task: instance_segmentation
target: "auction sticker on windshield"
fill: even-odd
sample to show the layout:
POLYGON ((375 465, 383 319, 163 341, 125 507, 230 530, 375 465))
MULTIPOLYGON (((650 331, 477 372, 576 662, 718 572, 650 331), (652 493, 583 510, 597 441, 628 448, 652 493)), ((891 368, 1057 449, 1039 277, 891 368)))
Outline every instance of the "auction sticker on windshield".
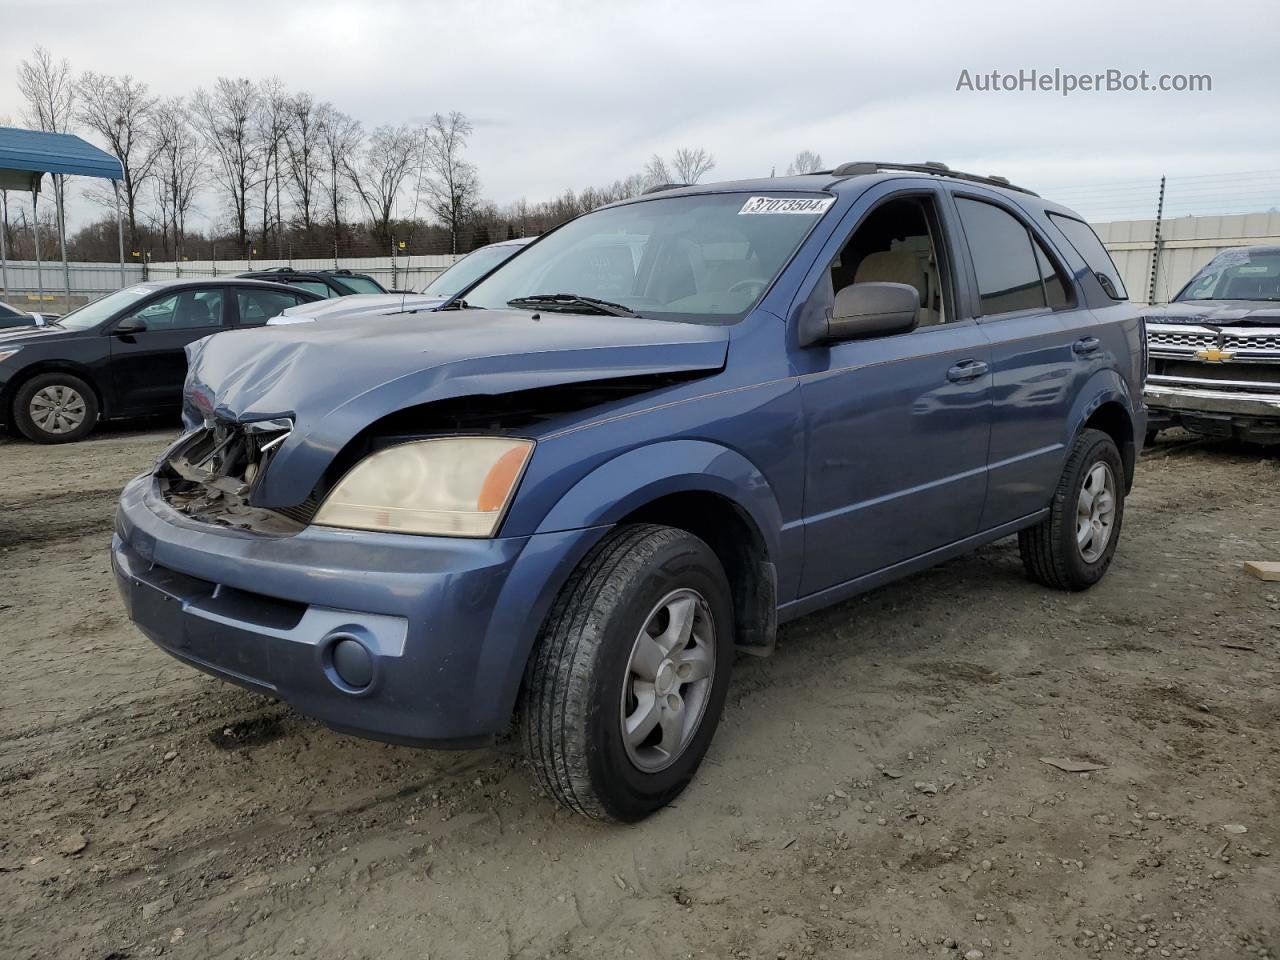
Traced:
POLYGON ((785 198, 754 196, 747 199, 738 215, 759 214, 803 214, 816 215, 824 213, 834 202, 834 198, 785 198))

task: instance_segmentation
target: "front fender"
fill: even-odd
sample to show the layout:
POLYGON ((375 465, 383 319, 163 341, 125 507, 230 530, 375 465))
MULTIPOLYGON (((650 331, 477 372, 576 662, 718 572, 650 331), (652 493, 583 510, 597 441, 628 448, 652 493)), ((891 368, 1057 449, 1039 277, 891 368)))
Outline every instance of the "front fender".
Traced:
POLYGON ((659 442, 632 449, 606 462, 576 483, 544 517, 536 532, 545 533, 613 524, 651 501, 670 494, 686 492, 708 492, 721 495, 747 513, 763 537, 770 557, 779 558, 783 516, 772 487, 757 467, 738 452, 717 443, 701 440, 684 439, 659 442))

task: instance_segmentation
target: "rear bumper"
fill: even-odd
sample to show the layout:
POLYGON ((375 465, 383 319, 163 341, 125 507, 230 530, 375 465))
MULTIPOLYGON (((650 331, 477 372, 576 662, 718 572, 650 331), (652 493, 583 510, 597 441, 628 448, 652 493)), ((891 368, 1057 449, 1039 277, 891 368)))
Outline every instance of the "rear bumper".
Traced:
POLYGON ((444 746, 466 746, 486 742, 508 725, 527 656, 555 593, 604 528, 488 540, 403 536, 311 527, 293 537, 265 538, 196 524, 173 511, 160 498, 149 475, 132 480, 121 495, 111 555, 118 585, 131 619, 158 646, 183 661, 229 681, 283 699, 302 712, 340 730, 382 740, 444 746), (371 681, 360 689, 349 686, 334 665, 333 648, 344 639, 357 641, 368 653, 371 681))

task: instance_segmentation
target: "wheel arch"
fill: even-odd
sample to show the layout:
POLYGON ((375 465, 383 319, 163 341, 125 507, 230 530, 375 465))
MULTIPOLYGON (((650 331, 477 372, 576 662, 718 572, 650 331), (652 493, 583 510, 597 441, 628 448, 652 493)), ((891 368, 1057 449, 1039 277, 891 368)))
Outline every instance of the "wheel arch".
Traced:
POLYGON ((1138 451, 1133 404, 1123 379, 1114 371, 1107 370, 1095 375, 1081 392, 1071 418, 1070 443, 1085 429, 1098 429, 1111 436, 1119 451, 1124 468, 1126 493, 1132 488, 1138 451))
POLYGON ((766 653, 772 651, 778 599, 777 566, 783 522, 781 509, 771 486, 758 467, 737 451, 709 440, 667 440, 634 448, 602 464, 575 484, 550 510, 538 528, 540 532, 637 522, 658 523, 683 529, 703 539, 718 555, 733 588, 737 643, 747 651, 766 653))
POLYGON ((777 586, 776 561, 782 521, 779 505, 762 473, 742 455, 722 445, 700 440, 672 440, 636 447, 600 465, 572 486, 545 515, 532 541, 557 543, 554 560, 541 548, 523 555, 497 604, 502 614, 485 643, 494 650, 489 662, 502 665, 497 709, 509 717, 543 623, 556 598, 588 551, 620 523, 659 523, 684 529, 706 540, 725 566, 733 594, 737 645, 746 652, 767 655, 772 649, 776 630, 777 586), (520 622, 515 649, 507 631, 520 622), (751 579, 735 581, 735 571, 751 579))
POLYGON ((0 390, 0 415, 10 428, 16 429, 13 405, 17 394, 25 384, 35 377, 48 373, 59 372, 69 373, 83 380, 93 391, 98 404, 100 419, 107 417, 107 396, 91 370, 84 365, 73 361, 61 359, 50 359, 36 362, 16 373, 0 390))

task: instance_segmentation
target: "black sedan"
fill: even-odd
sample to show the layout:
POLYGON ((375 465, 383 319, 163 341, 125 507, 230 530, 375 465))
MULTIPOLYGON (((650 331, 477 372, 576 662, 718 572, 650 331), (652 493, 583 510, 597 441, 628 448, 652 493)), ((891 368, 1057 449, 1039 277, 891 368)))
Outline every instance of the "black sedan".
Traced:
POLYGON ((39 443, 60 443, 83 439, 101 419, 120 419, 179 411, 186 370, 185 346, 222 330, 261 326, 284 309, 321 298, 309 292, 272 283, 228 278, 147 282, 115 292, 42 326, 0 330, 0 422, 39 443))

